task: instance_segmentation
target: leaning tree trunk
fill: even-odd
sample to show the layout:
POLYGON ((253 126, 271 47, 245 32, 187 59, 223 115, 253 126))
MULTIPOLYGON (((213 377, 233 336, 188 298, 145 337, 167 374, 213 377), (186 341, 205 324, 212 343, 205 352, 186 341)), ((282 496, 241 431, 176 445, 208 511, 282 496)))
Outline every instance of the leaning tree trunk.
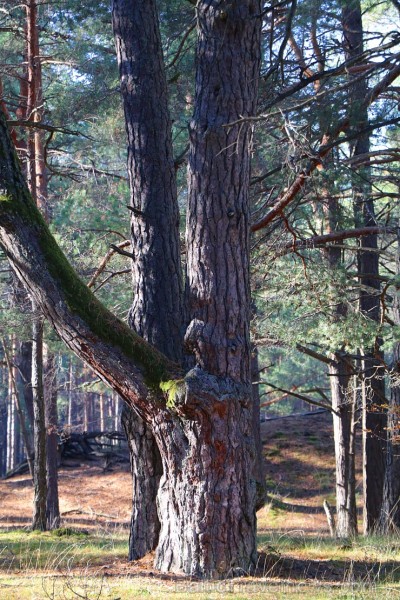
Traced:
MULTIPOLYGON (((182 292, 179 235, 179 217, 170 120, 167 101, 167 86, 164 68, 156 5, 154 0, 143 3, 132 0, 113 0, 113 26, 118 60, 128 142, 128 168, 131 196, 131 223, 133 302, 129 316, 129 325, 138 333, 170 358, 179 361, 182 356, 182 292)), ((125 406, 122 423, 127 436, 132 470, 133 504, 130 531, 129 557, 132 561, 156 548, 160 527, 156 504, 156 497, 162 469, 159 451, 150 426, 141 419, 137 412, 125 406)))
MULTIPOLYGON (((378 337, 372 346, 364 350, 363 369, 363 477, 364 499, 364 533, 373 532, 378 525, 382 508, 384 479, 386 460, 386 428, 387 424, 383 361, 382 341, 378 337)), ((380 289, 378 244, 377 234, 370 234, 360 238, 360 249, 358 255, 358 267, 361 287, 360 298, 360 310, 364 316, 377 324, 380 322, 380 289)), ((364 101, 368 91, 366 79, 358 77, 355 81, 350 81, 349 92, 349 112, 350 126, 359 133, 352 149, 353 156, 369 154, 369 135, 364 130, 368 124, 368 110, 364 101)), ((360 0, 349 0, 344 5, 342 11, 342 20, 346 58, 355 60, 363 54, 363 33, 360 0)), ((354 172, 352 184, 356 222, 356 226, 376 226, 374 202, 371 196, 370 170, 368 166, 358 172, 354 172)))

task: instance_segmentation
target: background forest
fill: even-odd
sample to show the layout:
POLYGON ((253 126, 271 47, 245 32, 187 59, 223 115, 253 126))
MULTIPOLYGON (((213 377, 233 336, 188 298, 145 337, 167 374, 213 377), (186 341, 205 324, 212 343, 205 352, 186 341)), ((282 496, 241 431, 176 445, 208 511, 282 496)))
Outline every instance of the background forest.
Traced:
MULTIPOLYGON (((338 496, 347 511, 337 514, 337 535, 346 538, 357 530, 354 454, 355 431, 363 439, 364 473, 364 531, 387 530, 400 525, 397 448, 398 444, 400 321, 398 294, 400 275, 399 218, 400 168, 399 140, 400 6, 397 0, 361 1, 286 0, 264 3, 258 109, 254 122, 251 182, 252 227, 251 254, 253 381, 259 392, 261 419, 323 409, 332 413, 335 432, 338 496)), ((22 4, 10 0, 0 4, 0 96, 29 185, 56 238, 83 280, 113 312, 126 321, 132 303, 131 286, 129 185, 126 167, 126 134, 109 3, 68 0, 22 4)), ((31 303, 2 256, 0 267, 0 476, 7 476, 33 455, 34 390, 31 374, 38 319, 32 311, 31 303)), ((121 431, 120 416, 123 403, 60 343, 51 329, 44 325, 44 380, 48 445, 80 433, 121 431)), ((194 1, 159 0, 160 24, 167 75, 182 229, 181 258, 185 266, 184 228, 187 197, 188 124, 193 111, 196 26, 194 1)), ((48 526, 59 524, 56 507, 48 526)), ((109 443, 117 445, 120 435, 109 443)))

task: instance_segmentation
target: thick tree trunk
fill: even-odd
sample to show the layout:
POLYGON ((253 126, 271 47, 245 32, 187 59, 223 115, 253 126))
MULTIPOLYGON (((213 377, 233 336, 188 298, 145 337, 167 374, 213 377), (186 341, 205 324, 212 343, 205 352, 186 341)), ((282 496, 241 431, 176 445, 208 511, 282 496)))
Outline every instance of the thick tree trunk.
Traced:
POLYGON ((163 472, 158 497, 158 511, 162 518, 159 542, 156 553, 155 566, 162 571, 183 572, 190 575, 205 577, 223 577, 250 573, 256 559, 255 529, 256 525, 255 510, 256 485, 253 478, 254 454, 252 418, 252 400, 250 386, 234 382, 231 378, 211 375, 197 366, 185 377, 186 387, 185 394, 175 396, 175 406, 179 416, 181 406, 184 411, 180 422, 175 419, 157 423, 155 431, 163 463, 163 472))
MULTIPOLYGON (((156 5, 154 0, 141 4, 132 0, 113 0, 113 23, 128 142, 128 170, 131 194, 131 225, 133 292, 133 303, 129 316, 129 325, 139 334, 173 360, 180 360, 182 356, 182 291, 179 236, 179 218, 170 120, 167 101, 167 86, 164 68, 156 5)), ((125 408, 123 414, 123 426, 128 437, 133 481, 133 507, 130 532, 129 559, 139 558, 156 547, 160 528, 156 505, 156 496, 162 469, 159 451, 150 426, 143 421, 136 411, 125 408)))
POLYGON ((156 563, 162 570, 182 570, 186 573, 206 577, 248 571, 256 558, 253 414, 250 368, 249 221, 248 188, 250 173, 251 126, 247 121, 231 126, 230 121, 254 115, 260 59, 261 2, 252 0, 216 4, 208 0, 198 2, 199 33, 196 96, 197 108, 191 125, 190 196, 188 211, 188 273, 190 322, 186 337, 188 346, 193 352, 199 365, 183 378, 179 367, 127 328, 98 302, 68 264, 33 205, 10 147, 10 138, 0 113, 0 234, 1 244, 13 267, 64 341, 152 425, 163 463, 163 476, 158 495, 159 512, 163 514, 156 563))
POLYGON ((45 408, 43 384, 43 320, 38 315, 34 306, 33 311, 34 316, 32 332, 32 382, 34 417, 34 454, 35 458, 34 465, 34 506, 32 528, 44 531, 47 529, 46 510, 47 488, 46 467, 46 438, 45 415, 45 408))
MULTIPOLYGON (((382 342, 378 337, 373 347, 364 349, 363 372, 363 476, 364 498, 364 533, 373 532, 378 525, 382 506, 386 457, 386 428, 387 424, 383 361, 382 342)), ((368 319, 380 323, 380 289, 378 243, 377 234, 370 234, 360 238, 360 249, 358 257, 361 288, 360 297, 360 310, 368 319)), ((368 124, 368 110, 364 103, 368 91, 366 80, 358 77, 356 81, 350 82, 349 95, 349 105, 350 126, 360 133, 352 149, 353 156, 369 154, 369 134, 362 131, 368 124)), ((342 8, 342 20, 346 58, 353 59, 363 54, 363 32, 360 0, 349 0, 342 8)), ((368 166, 354 174, 352 186, 357 227, 376 225, 374 202, 371 197, 370 170, 368 166)))
POLYGON ((249 213, 248 190, 250 163, 251 126, 246 122, 233 125, 228 124, 255 113, 260 56, 260 3, 249 0, 242 2, 222 2, 200 1, 197 5, 198 31, 195 112, 190 124, 189 197, 187 216, 187 297, 190 322, 185 337, 187 349, 194 354, 197 365, 187 376, 185 405, 194 415, 188 423, 182 423, 183 438, 176 436, 177 450, 159 446, 168 480, 163 477, 160 486, 159 511, 168 514, 168 519, 163 520, 155 565, 164 570, 180 568, 193 574, 224 575, 237 569, 248 570, 255 555, 255 493, 254 466, 255 454, 250 362, 249 213))

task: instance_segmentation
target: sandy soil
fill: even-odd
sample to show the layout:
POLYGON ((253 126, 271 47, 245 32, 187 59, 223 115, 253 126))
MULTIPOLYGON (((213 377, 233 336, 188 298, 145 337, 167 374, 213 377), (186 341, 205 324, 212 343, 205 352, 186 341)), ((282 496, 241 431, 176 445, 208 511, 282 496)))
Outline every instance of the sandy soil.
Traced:
MULTIPOLYGON (((287 530, 300 529, 305 533, 325 533, 327 527, 322 505, 325 498, 334 503, 334 475, 333 442, 331 418, 328 413, 273 420, 261 424, 264 449, 267 465, 267 481, 274 508, 271 512, 271 502, 258 514, 261 531, 267 527, 287 530)), ((81 462, 79 467, 75 461, 72 467, 65 465, 60 468, 59 477, 60 508, 63 520, 63 525, 90 529, 107 524, 128 528, 131 502, 131 485, 128 465, 113 467, 111 471, 105 472, 101 461, 81 462)), ((0 528, 28 527, 32 516, 33 491, 29 475, 23 475, 0 481, 0 528)))

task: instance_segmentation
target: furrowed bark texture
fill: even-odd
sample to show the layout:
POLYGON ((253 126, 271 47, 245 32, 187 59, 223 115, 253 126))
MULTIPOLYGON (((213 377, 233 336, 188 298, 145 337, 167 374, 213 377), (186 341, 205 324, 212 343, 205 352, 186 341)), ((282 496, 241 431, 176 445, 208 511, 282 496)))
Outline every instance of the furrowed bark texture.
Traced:
POLYGON ((350 362, 346 362, 340 354, 333 355, 335 362, 328 367, 331 380, 332 408, 336 411, 333 415, 336 473, 336 528, 335 533, 338 538, 347 538, 353 536, 357 533, 357 515, 355 489, 355 403, 352 391, 349 384, 351 380, 352 366, 350 362))
POLYGON ((58 422, 57 401, 56 356, 45 347, 45 361, 44 366, 45 370, 44 385, 46 431, 47 485, 46 516, 48 529, 57 529, 60 524, 59 497, 58 490, 58 422))
MULTIPOLYGON (((153 0, 143 3, 132 0, 113 0, 113 24, 128 142, 128 170, 131 194, 131 225, 133 292, 133 303, 129 315, 129 325, 140 335, 170 358, 179 361, 182 356, 182 289, 179 236, 179 218, 170 121, 167 100, 167 89, 156 5, 153 0)), ((136 413, 125 408, 123 412, 123 426, 128 438, 133 480, 133 506, 130 533, 129 556, 131 560, 138 559, 156 547, 160 528, 156 504, 156 497, 162 469, 159 451, 150 428, 136 413)))
MULTIPOLYGON (((187 268, 189 325, 185 337, 187 347, 194 355, 198 365, 186 377, 185 411, 192 416, 173 437, 174 445, 166 444, 172 435, 157 437, 163 462, 163 472, 158 499, 160 513, 170 515, 162 523, 155 565, 162 570, 184 571, 193 575, 222 576, 237 570, 248 571, 255 556, 255 517, 254 444, 252 420, 249 325, 250 312, 248 244, 249 230, 248 186, 250 171, 251 127, 224 127, 240 116, 252 115, 255 111, 260 52, 260 3, 252 1, 240 2, 220 2, 204 1, 197 4, 198 30, 195 112, 190 124, 189 199, 187 218, 187 268)), ((177 394, 174 402, 181 405, 177 394)))
POLYGON ((179 215, 176 194, 175 174, 169 114, 167 103, 167 91, 156 7, 154 0, 142 3, 131 0, 113 0, 113 24, 117 53, 128 140, 128 169, 131 193, 131 237, 134 257, 132 263, 134 300, 130 315, 130 324, 137 332, 146 332, 147 340, 168 355, 176 357, 177 352, 176 341, 181 337, 182 291, 180 271, 179 230, 179 215))
MULTIPOLYGON (((365 358, 363 362, 364 377, 363 392, 363 472, 364 498, 364 529, 366 533, 373 532, 377 526, 380 518, 383 496, 384 478, 386 459, 386 430, 387 420, 385 408, 385 392, 381 340, 377 339, 374 348, 365 348, 365 358)), ((361 277, 360 310, 367 317, 376 323, 380 323, 380 293, 378 239, 375 233, 360 238, 360 250, 358 256, 358 267, 361 277)), ((350 127, 360 132, 352 149, 353 156, 369 153, 369 136, 361 130, 368 125, 368 113, 364 100, 368 93, 367 83, 365 79, 360 79, 350 84, 349 97, 350 127)), ((353 59, 363 53, 363 33, 360 0, 349 0, 342 9, 342 20, 346 58, 353 59)), ((354 208, 357 226, 376 226, 374 202, 371 196, 370 170, 368 166, 354 174, 353 183, 354 208)))
POLYGON ((185 378, 186 388, 184 394, 175 396, 176 411, 182 416, 179 427, 173 420, 155 423, 155 430, 163 463, 163 471, 158 498, 159 514, 169 516, 162 519, 160 537, 156 553, 155 566, 162 571, 183 572, 190 575, 204 577, 225 577, 231 575, 248 573, 254 564, 256 556, 255 537, 255 482, 252 478, 254 451, 252 436, 252 400, 248 385, 235 382, 230 378, 216 377, 196 366, 185 378))
POLYGON ((240 116, 254 115, 260 56, 261 5, 258 1, 222 2, 217 6, 209 0, 197 4, 199 38, 196 95, 197 108, 191 125, 190 196, 188 211, 188 269, 190 321, 187 340, 199 364, 182 379, 179 368, 106 311, 74 273, 57 247, 29 197, 12 153, 4 119, 0 119, 0 241, 15 270, 65 342, 151 424, 161 454, 163 474, 158 495, 159 514, 163 515, 155 565, 164 571, 172 570, 203 577, 221 576, 249 570, 255 559, 255 502, 253 416, 250 369, 249 319, 248 196, 251 130, 247 123, 239 127, 222 127, 240 116), (158 389, 161 382, 169 384, 168 406, 158 389))
POLYGON ((130 528, 129 555, 129 560, 137 560, 156 548, 160 529, 160 521, 158 516, 156 500, 162 469, 161 457, 155 439, 149 426, 131 408, 124 406, 122 410, 121 420, 128 441, 132 475, 132 512, 130 528))
MULTIPOLYGON (((387 433, 388 438, 384 487, 382 507, 379 526, 379 531, 385 534, 390 532, 397 533, 400 527, 400 342, 395 342, 393 349, 393 359, 391 379, 391 389, 388 416, 387 433)), ((398 289, 396 291, 394 297, 392 310, 393 320, 396 325, 400 326, 400 301, 398 289)), ((397 241, 396 276, 400 276, 400 231, 398 228, 397 241)))
POLYGON ((45 531, 47 529, 46 508, 47 489, 46 470, 46 439, 45 416, 45 409, 43 383, 43 319, 36 313, 36 308, 33 304, 34 317, 32 331, 32 384, 34 416, 34 451, 35 455, 34 468, 34 508, 32 525, 32 529, 45 531))

